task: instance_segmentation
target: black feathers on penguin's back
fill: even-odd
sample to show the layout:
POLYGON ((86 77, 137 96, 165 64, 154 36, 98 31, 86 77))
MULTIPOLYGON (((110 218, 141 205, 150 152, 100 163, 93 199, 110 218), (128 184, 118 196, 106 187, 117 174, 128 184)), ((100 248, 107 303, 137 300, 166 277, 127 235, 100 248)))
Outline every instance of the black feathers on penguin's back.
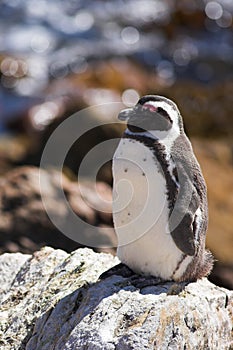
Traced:
POLYGON ((186 254, 191 255, 195 255, 198 249, 198 242, 200 239, 200 235, 205 236, 208 220, 208 209, 207 202, 206 185, 199 165, 193 153, 191 145, 185 134, 178 137, 175 141, 171 150, 172 158, 176 165, 176 169, 178 174, 178 180, 180 184, 179 193, 175 208, 178 213, 176 214, 183 216, 183 218, 175 229, 171 230, 171 234, 177 246, 186 254), (198 228, 194 221, 195 215, 198 208, 200 208, 202 218, 201 219, 201 227, 198 228), (188 202, 179 200, 188 196, 190 198, 188 202))

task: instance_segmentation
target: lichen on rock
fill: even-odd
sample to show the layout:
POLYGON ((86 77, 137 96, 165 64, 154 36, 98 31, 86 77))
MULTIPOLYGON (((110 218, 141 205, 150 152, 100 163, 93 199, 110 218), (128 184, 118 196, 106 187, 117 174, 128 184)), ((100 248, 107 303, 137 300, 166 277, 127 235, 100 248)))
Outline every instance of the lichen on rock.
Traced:
POLYGON ((172 282, 166 282, 155 285, 139 288, 127 277, 118 274, 113 274, 99 279, 100 275, 119 263, 118 259, 109 254, 101 253, 95 253, 89 249, 79 249, 70 254, 47 247, 30 256, 21 254, 5 254, 0 257, 1 283, 2 294, 0 308, 1 325, 0 330, 0 346, 6 350, 19 349, 35 350, 104 349, 229 349, 231 345, 231 332, 233 320, 233 292, 216 286, 205 279, 176 288, 172 282))

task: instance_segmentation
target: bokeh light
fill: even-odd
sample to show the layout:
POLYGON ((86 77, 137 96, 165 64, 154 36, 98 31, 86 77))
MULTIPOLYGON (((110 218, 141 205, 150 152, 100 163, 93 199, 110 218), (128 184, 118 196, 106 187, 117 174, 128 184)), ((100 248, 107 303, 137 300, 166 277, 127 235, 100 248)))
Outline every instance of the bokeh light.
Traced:
POLYGON ((222 15, 221 17, 217 19, 217 24, 222 28, 227 28, 231 26, 232 24, 232 17, 231 13, 227 11, 223 11, 222 15))
POLYGON ((125 27, 121 32, 121 36, 123 41, 127 44, 131 45, 136 44, 139 40, 140 37, 139 32, 135 27, 125 27))
POLYGON ((86 71, 88 67, 88 63, 85 57, 81 56, 75 56, 71 61, 69 65, 72 72, 78 74, 82 73, 86 71))
POLYGON ((10 57, 6 57, 1 63, 0 69, 1 69, 2 74, 8 77, 11 77, 20 78, 27 74, 27 70, 28 70, 27 64, 25 61, 17 59, 10 57))
POLYGON ((216 20, 222 17, 223 11, 222 7, 219 3, 215 1, 211 1, 206 4, 205 11, 207 16, 211 19, 216 20))
POLYGON ((36 34, 32 37, 31 42, 31 46, 32 50, 36 52, 37 53, 42 53, 48 50, 48 49, 50 45, 50 41, 47 35, 37 34, 36 34))
POLYGON ((157 73, 159 78, 163 81, 165 85, 170 85, 174 82, 175 78, 174 66, 173 65, 170 61, 166 60, 163 60, 157 65, 156 70, 157 73))
POLYGON ((75 22, 77 30, 82 31, 86 31, 91 29, 94 23, 94 19, 93 16, 90 12, 84 11, 79 11, 75 17, 75 22))
POLYGON ((41 131, 54 120, 58 113, 59 109, 58 105, 54 102, 46 102, 41 105, 35 106, 30 110, 30 117, 35 128, 36 129, 41 131))
POLYGON ((68 73, 68 68, 66 64, 62 61, 55 61, 57 62, 53 62, 50 67, 50 72, 53 77, 57 79, 64 78, 68 73))
POLYGON ((140 97, 139 93, 136 90, 132 89, 127 89, 123 92, 122 97, 122 101, 126 106, 130 107, 135 105, 138 101, 140 97))

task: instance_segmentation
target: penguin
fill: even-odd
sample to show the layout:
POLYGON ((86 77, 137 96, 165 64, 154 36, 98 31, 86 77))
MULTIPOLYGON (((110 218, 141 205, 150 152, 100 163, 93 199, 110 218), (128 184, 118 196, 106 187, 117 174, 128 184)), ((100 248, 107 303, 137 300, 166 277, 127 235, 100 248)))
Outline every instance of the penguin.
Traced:
POLYGON ((213 264, 213 256, 205 247, 205 240, 208 222, 207 190, 200 166, 195 156, 190 142, 184 130, 182 117, 175 103, 169 99, 159 95, 148 95, 139 99, 137 104, 120 112, 118 118, 127 122, 127 126, 120 140, 113 157, 112 167, 113 179, 113 221, 118 240, 117 255, 123 264, 130 268, 136 274, 152 276, 168 281, 182 282, 187 281, 195 281, 210 274, 213 264))

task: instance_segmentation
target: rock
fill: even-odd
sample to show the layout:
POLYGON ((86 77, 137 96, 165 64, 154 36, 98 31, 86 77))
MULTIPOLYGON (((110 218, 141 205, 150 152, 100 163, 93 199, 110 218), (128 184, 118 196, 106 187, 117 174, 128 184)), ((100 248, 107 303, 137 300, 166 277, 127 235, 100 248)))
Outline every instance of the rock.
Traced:
POLYGON ((30 146, 30 142, 29 142, 27 137, 20 135, 12 135, 8 134, 2 135, 0 133, 0 176, 2 176, 7 172, 11 170, 19 160, 25 158, 26 154, 28 153, 28 149, 30 146))
POLYGON ((1 278, 0 282, 4 281, 5 293, 1 298, 0 311, 1 324, 0 331, 0 343, 4 350, 23 349, 29 350, 108 349, 207 349, 211 350, 222 349, 228 349, 233 345, 231 332, 233 320, 233 292, 216 286, 211 283, 206 279, 184 285, 179 285, 169 282, 142 288, 135 287, 135 280, 147 279, 136 275, 129 277, 113 274, 99 280, 100 275, 114 266, 119 262, 117 258, 105 253, 95 253, 89 249, 79 249, 70 254, 47 247, 29 257, 17 254, 3 254, 0 260, 1 278), (14 266, 19 262, 16 270, 14 266))
MULTIPOLYGON (((39 175, 39 168, 33 167, 20 167, 7 173, 5 177, 0 179, 0 251, 32 253, 43 245, 51 245, 56 248, 62 248, 71 251, 82 245, 80 242, 71 240, 59 231, 51 222, 44 207, 42 200, 41 195, 46 196, 46 202, 52 216, 60 220, 69 221, 69 216, 64 201, 60 200, 58 192, 60 187, 60 174, 55 170, 46 171, 41 169, 39 175), (42 185, 40 189, 40 181, 42 185)), ((98 239, 102 242, 104 247, 109 247, 109 251, 115 252, 111 247, 115 247, 116 243, 115 234, 112 227, 110 211, 110 204, 103 206, 103 201, 100 200, 98 193, 108 201, 111 196, 111 188, 106 184, 99 182, 96 183, 97 193, 94 189, 94 184, 86 182, 79 185, 76 181, 71 181, 64 175, 62 175, 62 182, 65 195, 73 210, 83 221, 95 226, 98 231, 98 239), (84 192, 85 198, 81 197, 84 192), (109 228, 105 231, 103 227, 109 228)), ((88 229, 83 234, 89 235, 88 229)))
POLYGON ((0 287, 0 301, 4 294, 6 294, 11 287, 11 285, 14 280, 16 275, 20 270, 25 263, 30 257, 30 255, 23 254, 19 253, 12 254, 4 253, 6 254, 0 256, 0 282, 1 280, 0 287))
POLYGON ((227 288, 228 289, 233 290, 233 264, 225 264, 220 261, 216 261, 214 265, 214 269, 212 271, 210 277, 209 275, 209 280, 214 283, 221 287, 227 288))
POLYGON ((223 263, 233 265, 233 229, 233 218, 232 214, 233 210, 233 198, 231 194, 233 190, 233 177, 232 154, 232 144, 224 141, 192 139, 192 143, 203 171, 203 173, 207 183, 208 193, 209 215, 209 224, 207 238, 207 244, 210 250, 213 252, 216 259, 223 263))
POLYGON ((207 236, 207 245, 214 255, 217 261, 214 265, 214 268, 210 276, 210 280, 216 284, 233 290, 233 229, 233 218, 232 214, 233 210, 233 198, 230 194, 233 190, 233 177, 232 154, 232 142, 225 140, 208 140, 192 138, 192 145, 199 161, 207 184, 208 192, 209 218, 209 222, 207 236))
POLYGON ((212 85, 203 84, 185 81, 181 82, 177 82, 171 86, 160 90, 158 94, 166 96, 176 102, 181 112, 185 124, 185 128, 190 137, 195 137, 213 139, 232 140, 233 127, 232 118, 233 109, 232 98, 233 85, 232 82, 217 83, 212 85))

